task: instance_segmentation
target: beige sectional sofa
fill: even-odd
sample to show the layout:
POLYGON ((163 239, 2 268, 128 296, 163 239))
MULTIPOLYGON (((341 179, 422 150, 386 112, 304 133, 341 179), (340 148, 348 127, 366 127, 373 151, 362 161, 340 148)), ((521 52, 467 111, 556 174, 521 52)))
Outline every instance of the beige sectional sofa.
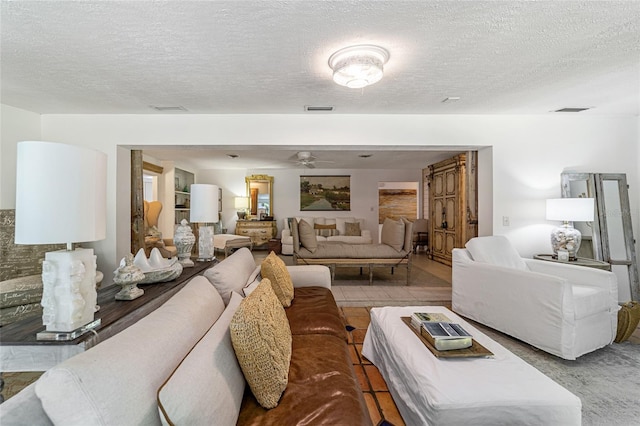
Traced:
MULTIPOLYGON (((339 217, 335 218, 323 217, 295 217, 298 221, 303 220, 311 225, 316 232, 316 239, 319 241, 328 241, 339 242, 347 244, 370 244, 373 242, 370 230, 364 228, 365 223, 364 219, 352 217, 339 217), (346 224, 354 224, 355 222, 359 225, 355 227, 346 224), (352 229, 356 228, 356 232, 347 232, 352 229), (329 227, 336 226, 333 230, 329 227)), ((281 234, 282 250, 282 254, 289 255, 294 254, 293 238, 290 226, 293 218, 285 218, 283 221, 283 229, 281 234)))
POLYGON ((371 425, 371 421, 349 355, 344 324, 330 290, 329 269, 321 266, 295 266, 287 268, 293 283, 293 299, 285 311, 291 337, 291 350, 288 382, 277 407, 268 410, 259 405, 246 383, 244 373, 236 355, 231 330, 244 301, 241 294, 246 293, 249 300, 253 288, 264 289, 266 279, 259 286, 261 271, 247 248, 241 248, 228 258, 190 281, 166 303, 122 332, 50 369, 38 380, 0 406, 0 422, 3 426, 18 425, 158 425, 162 424, 195 425, 201 424, 236 425, 329 424, 371 425))

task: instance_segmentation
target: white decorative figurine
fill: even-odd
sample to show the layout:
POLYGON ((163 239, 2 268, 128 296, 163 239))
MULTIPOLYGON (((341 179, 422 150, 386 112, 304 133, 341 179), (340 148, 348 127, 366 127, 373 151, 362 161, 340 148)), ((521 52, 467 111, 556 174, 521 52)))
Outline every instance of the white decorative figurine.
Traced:
POLYGON ((133 300, 143 295, 145 291, 137 287, 137 283, 143 280, 145 276, 139 268, 133 264, 134 257, 130 252, 121 260, 119 268, 115 271, 113 280, 115 284, 122 286, 122 290, 115 295, 115 300, 133 300))
POLYGON ((191 252, 196 240, 191 228, 185 218, 177 228, 174 235, 174 243, 178 251, 178 258, 183 267, 193 267, 194 263, 191 259, 191 252))

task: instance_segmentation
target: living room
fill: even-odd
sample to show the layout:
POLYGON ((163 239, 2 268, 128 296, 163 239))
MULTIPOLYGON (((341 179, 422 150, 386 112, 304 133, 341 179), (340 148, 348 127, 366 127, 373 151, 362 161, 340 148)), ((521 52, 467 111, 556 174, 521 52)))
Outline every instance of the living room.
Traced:
MULTIPOLYGON (((0 167, 0 210, 16 209, 16 161, 18 142, 32 140, 53 141, 95 149, 107 154, 107 238, 86 245, 94 248, 105 282, 111 282, 121 260, 131 249, 131 150, 147 152, 213 150, 227 154, 267 151, 310 151, 321 159, 323 151, 344 151, 345 156, 364 152, 390 160, 387 168, 273 167, 268 164, 238 168, 230 158, 224 166, 209 167, 195 161, 172 159, 173 165, 194 172, 198 183, 218 185, 223 190, 223 226, 232 227, 235 221, 234 197, 246 194, 245 177, 255 174, 274 175, 274 215, 280 229, 285 217, 308 215, 299 209, 299 177, 306 174, 351 175, 351 216, 363 217, 377 239, 378 182, 421 182, 423 167, 408 168, 394 161, 394 151, 413 152, 417 158, 430 152, 478 152, 478 235, 505 235, 524 259, 550 251, 549 235, 558 222, 545 219, 545 200, 560 197, 562 172, 619 173, 626 174, 634 241, 640 241, 640 97, 637 2, 564 2, 565 6, 532 2, 423 2, 309 2, 305 4, 273 2, 166 2, 154 9, 141 2, 112 5, 96 2, 31 3, 2 1, 2 83, 0 167), (381 82, 356 90, 336 85, 328 61, 331 54, 346 45, 372 43, 386 46, 390 53, 381 82), (304 110, 308 105, 335 106, 333 112, 304 110), (152 106, 184 106, 167 112, 148 108, 152 106), (555 112, 578 107, 590 108, 580 112, 555 112)), ((168 159, 150 155, 159 163, 168 159)))

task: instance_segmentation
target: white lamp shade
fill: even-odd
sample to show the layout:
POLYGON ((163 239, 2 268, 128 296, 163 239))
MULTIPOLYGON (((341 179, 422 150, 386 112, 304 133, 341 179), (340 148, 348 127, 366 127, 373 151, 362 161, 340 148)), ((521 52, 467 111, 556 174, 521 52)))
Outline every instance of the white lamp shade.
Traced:
POLYGON ((561 198, 559 199, 548 199, 546 203, 546 220, 571 221, 594 221, 594 198, 561 198))
POLYGON ((217 223, 219 219, 218 204, 218 186, 209 184, 192 184, 190 187, 191 196, 190 203, 190 221, 193 223, 217 223))
POLYGON ((238 209, 247 209, 249 206, 249 198, 247 197, 235 197, 234 204, 235 208, 238 209))
POLYGON ((107 157, 104 153, 88 148, 58 143, 37 141, 19 142, 17 148, 16 198, 16 211, 15 244, 52 244, 97 241, 106 238, 106 171, 107 157))

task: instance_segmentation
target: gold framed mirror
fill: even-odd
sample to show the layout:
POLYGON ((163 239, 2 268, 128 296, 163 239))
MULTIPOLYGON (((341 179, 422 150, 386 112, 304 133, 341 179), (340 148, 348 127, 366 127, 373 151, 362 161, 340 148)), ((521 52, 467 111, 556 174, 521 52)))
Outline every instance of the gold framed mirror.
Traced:
POLYGON ((249 212, 250 218, 262 220, 266 217, 273 217, 274 206, 273 203, 273 184, 274 180, 273 176, 265 175, 253 175, 245 177, 247 195, 249 198, 249 212))

